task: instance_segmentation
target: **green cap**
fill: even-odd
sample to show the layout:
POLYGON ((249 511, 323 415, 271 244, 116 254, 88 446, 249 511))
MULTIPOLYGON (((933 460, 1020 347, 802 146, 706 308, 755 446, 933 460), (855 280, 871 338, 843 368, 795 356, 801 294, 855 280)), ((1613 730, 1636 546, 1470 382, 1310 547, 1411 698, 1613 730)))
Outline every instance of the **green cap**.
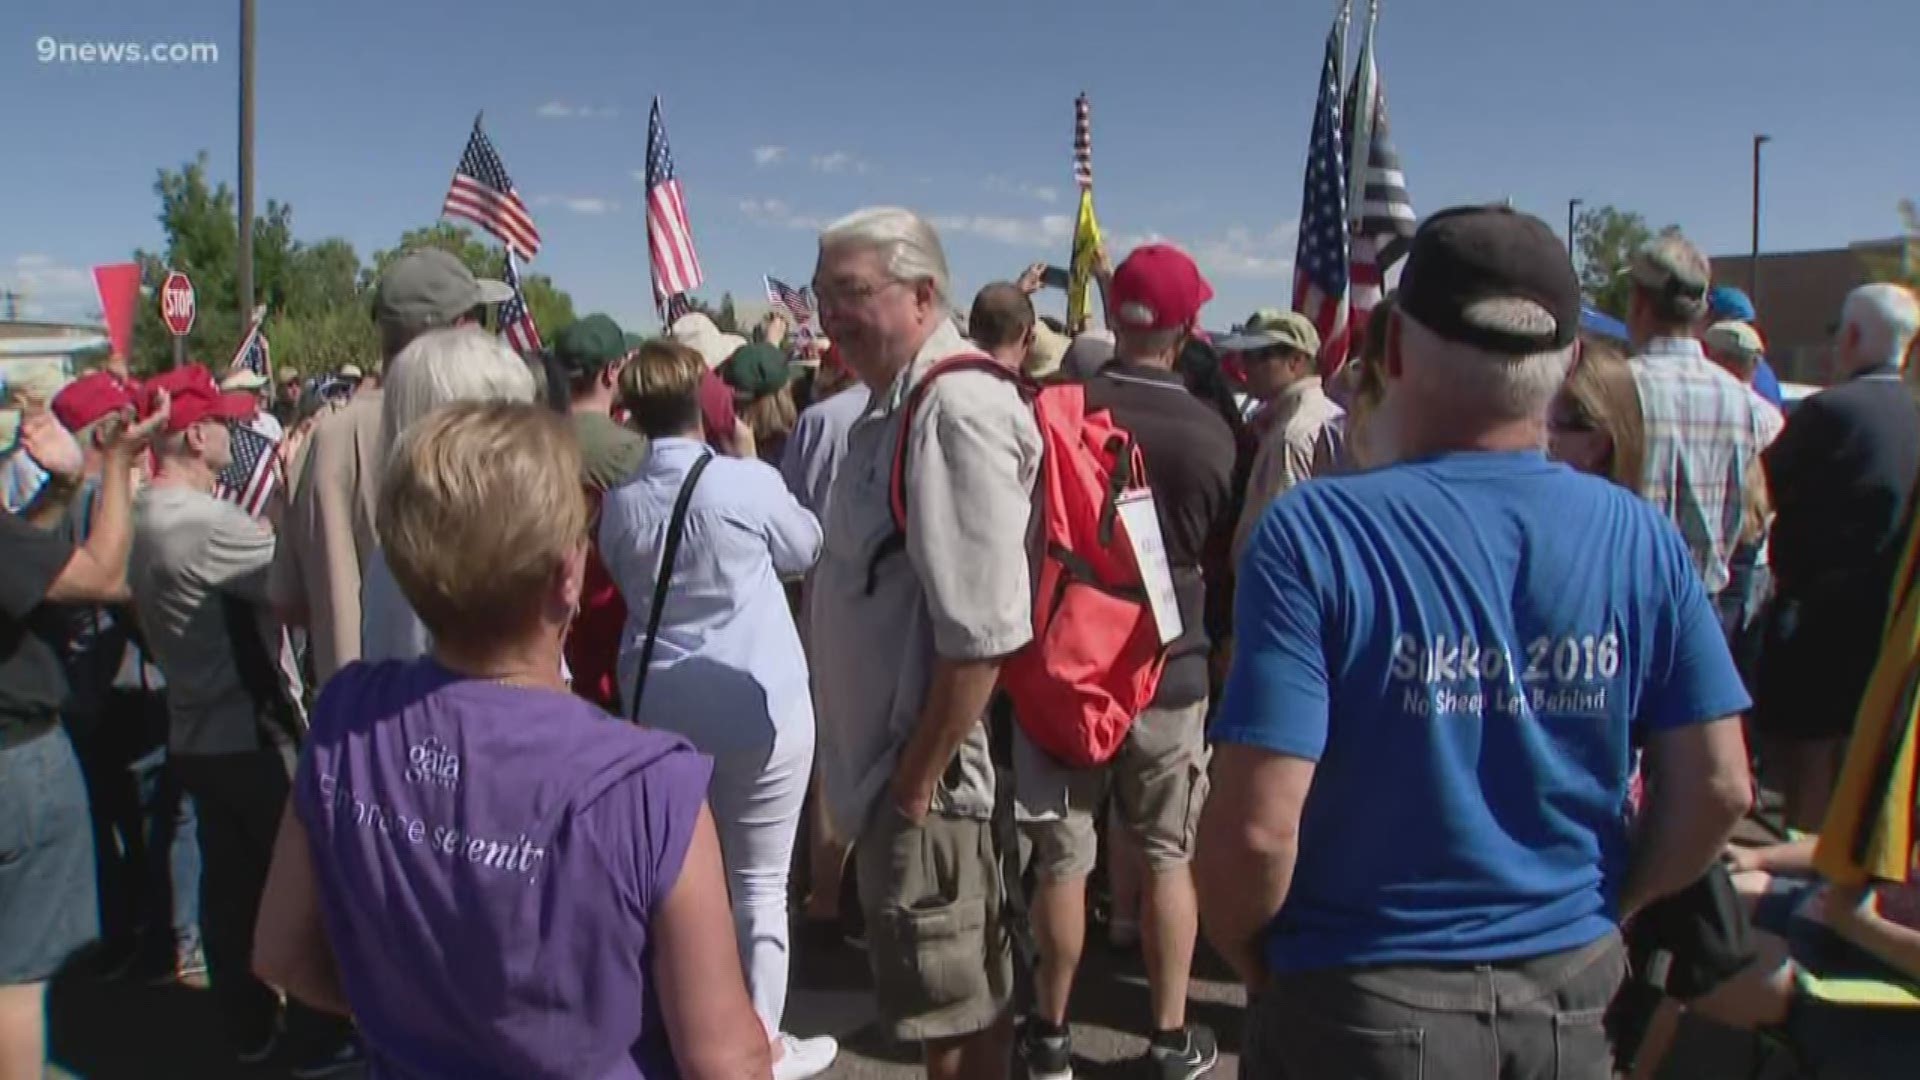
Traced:
POLYGON ((610 316, 593 312, 568 325, 555 336, 553 350, 555 358, 569 374, 575 377, 583 377, 595 374, 620 360, 628 351, 625 334, 610 316))
POLYGON ((776 346, 762 342, 747 345, 735 351, 718 371, 729 386, 751 398, 757 398, 773 394, 786 385, 791 376, 791 369, 783 352, 776 346))
POLYGON ((1234 333, 1215 343, 1217 349, 1224 352, 1254 352, 1279 347, 1284 347, 1311 356, 1317 355, 1321 346, 1319 334, 1312 322, 1299 313, 1271 308, 1258 310, 1234 333))

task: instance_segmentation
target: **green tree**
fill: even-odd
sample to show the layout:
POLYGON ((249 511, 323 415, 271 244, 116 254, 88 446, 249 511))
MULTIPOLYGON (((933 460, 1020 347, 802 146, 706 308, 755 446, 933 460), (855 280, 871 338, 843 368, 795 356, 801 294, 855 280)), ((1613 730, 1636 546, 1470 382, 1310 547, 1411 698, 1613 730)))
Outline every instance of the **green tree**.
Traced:
MULTIPOLYGON (((243 312, 236 293, 238 229, 235 197, 226 184, 209 182, 207 156, 203 153, 176 171, 161 170, 153 188, 160 201, 159 219, 167 241, 162 252, 135 252, 150 299, 170 269, 185 272, 194 283, 197 309, 194 327, 187 339, 187 356, 219 372, 236 351, 252 306, 243 312)), ((303 357, 301 347, 288 348, 288 334, 295 343, 319 341, 319 325, 331 326, 340 339, 323 351, 330 357, 372 338, 371 326, 349 332, 352 320, 333 314, 344 307, 366 323, 366 308, 357 295, 358 259, 350 244, 334 238, 308 247, 295 239, 290 205, 269 200, 264 214, 255 217, 253 244, 257 302, 269 306, 268 337, 278 344, 274 362, 318 371, 318 364, 303 357)), ((140 371, 156 371, 171 364, 172 341, 151 299, 137 308, 133 364, 140 371)))
POLYGON ((734 299, 730 292, 724 292, 717 314, 714 319, 717 328, 723 333, 736 335, 741 333, 738 323, 738 318, 734 299))
MULTIPOLYGON (((447 221, 439 221, 430 226, 406 232, 394 248, 375 252, 371 267, 361 273, 361 286, 369 291, 394 258, 403 252, 425 246, 439 247, 456 255, 476 277, 501 278, 505 268, 504 249, 483 240, 466 228, 447 221)), ((522 293, 543 339, 547 339, 575 320, 576 315, 570 295, 555 287, 549 276, 523 270, 520 276, 522 293)))
POLYGON ((1920 207, 1911 199, 1905 199, 1899 205, 1904 243, 1897 252, 1886 255, 1867 256, 1865 260, 1868 275, 1872 280, 1902 284, 1920 291, 1920 207))
POLYGON ((1598 310, 1622 319, 1626 317, 1632 287, 1625 276, 1633 252, 1656 235, 1641 214, 1608 206, 1584 210, 1578 217, 1575 228, 1575 244, 1579 257, 1579 277, 1588 303, 1598 310))

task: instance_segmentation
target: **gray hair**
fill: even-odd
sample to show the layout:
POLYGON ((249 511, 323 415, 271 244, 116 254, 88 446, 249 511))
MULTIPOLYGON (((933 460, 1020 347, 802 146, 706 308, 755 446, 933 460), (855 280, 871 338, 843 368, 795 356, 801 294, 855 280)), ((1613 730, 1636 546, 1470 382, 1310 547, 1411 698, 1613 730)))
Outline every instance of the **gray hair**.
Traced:
POLYGON ((937 300, 944 306, 949 305, 950 279, 947 260, 938 234, 930 224, 913 211, 896 207, 878 207, 858 210, 828 225, 821 233, 819 243, 822 251, 845 246, 857 246, 877 249, 882 253, 889 275, 898 281, 909 283, 927 280, 934 285, 937 300))
MULTIPOLYGON (((1402 311, 1395 312, 1402 324, 1402 351, 1415 362, 1405 365, 1409 388, 1427 408, 1500 421, 1543 418, 1572 366, 1573 346, 1517 358, 1445 339, 1402 311)), ((1553 317, 1537 304, 1526 300, 1487 301, 1475 306, 1473 317, 1483 325, 1501 324, 1515 330, 1528 330, 1544 318, 1550 327, 1553 317)))
POLYGON ((1896 284, 1876 283, 1855 288, 1842 304, 1841 329, 1855 328, 1859 335, 1859 352, 1863 366, 1877 366, 1889 363, 1900 365, 1920 328, 1920 304, 1910 290, 1896 284))
POLYGON ((397 355, 386 374, 382 407, 382 458, 390 457, 405 431, 437 408, 459 401, 510 401, 530 403, 536 400, 536 384, 526 363, 491 334, 476 326, 462 326, 428 331, 418 337, 397 355))

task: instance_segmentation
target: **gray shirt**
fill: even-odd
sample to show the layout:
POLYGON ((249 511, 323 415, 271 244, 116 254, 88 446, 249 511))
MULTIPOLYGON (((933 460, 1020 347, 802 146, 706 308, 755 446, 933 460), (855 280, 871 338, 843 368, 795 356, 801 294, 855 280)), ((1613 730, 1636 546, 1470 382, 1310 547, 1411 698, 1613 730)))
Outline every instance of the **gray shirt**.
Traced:
POLYGON ((824 521, 827 512, 831 483, 845 452, 848 432, 869 407, 871 395, 866 385, 856 383, 812 405, 801 413, 784 449, 780 470, 789 490, 802 505, 824 521))
POLYGON ((136 498, 129 578, 142 631, 166 679, 172 753, 211 754, 260 749, 258 707, 241 682, 225 600, 236 599, 251 610, 254 624, 243 631, 261 634, 266 656, 278 655, 280 635, 268 612, 267 579, 275 548, 274 535, 237 506, 202 492, 171 486, 149 486, 136 498))
MULTIPOLYGON (((848 433, 846 450, 832 485, 823 554, 812 578, 811 632, 819 732, 817 760, 830 816, 839 835, 856 837, 888 785, 900 750, 918 725, 937 656, 962 661, 1003 657, 1026 644, 1032 636, 1031 568, 1026 544, 1042 444, 1030 410, 1013 386, 984 372, 959 372, 941 377, 924 397, 911 434, 906 481, 908 520, 904 550, 873 560, 895 530, 888 489, 905 397, 932 363, 958 353, 978 352, 943 322, 890 389, 878 394, 848 433)), ((984 725, 975 725, 942 779, 932 804, 936 813, 984 819, 992 814, 994 782, 984 725)))

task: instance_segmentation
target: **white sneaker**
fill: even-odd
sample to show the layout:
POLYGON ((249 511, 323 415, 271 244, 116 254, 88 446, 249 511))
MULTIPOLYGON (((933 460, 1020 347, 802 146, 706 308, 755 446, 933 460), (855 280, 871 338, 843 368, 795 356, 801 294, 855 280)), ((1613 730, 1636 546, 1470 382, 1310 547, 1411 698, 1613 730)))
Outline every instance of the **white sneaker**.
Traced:
POLYGON ((826 1071, 836 1059, 839 1047, 835 1038, 825 1036, 805 1039, 782 1033, 779 1040, 784 1053, 773 1065, 773 1080, 808 1080, 826 1071))

